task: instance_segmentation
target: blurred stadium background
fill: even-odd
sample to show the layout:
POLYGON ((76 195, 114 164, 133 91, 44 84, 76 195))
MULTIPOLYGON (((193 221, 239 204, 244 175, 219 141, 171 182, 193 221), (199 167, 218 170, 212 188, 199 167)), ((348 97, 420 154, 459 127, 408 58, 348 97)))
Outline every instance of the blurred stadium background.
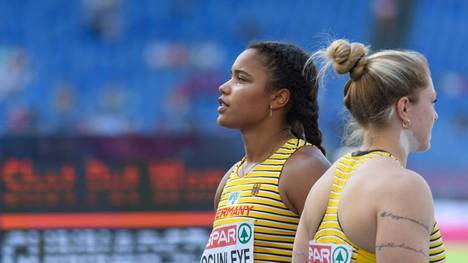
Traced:
MULTIPOLYGON (((311 51, 324 46, 330 38, 344 38, 370 44, 373 49, 392 48, 413 49, 427 55, 438 95, 437 110, 440 115, 433 132, 430 152, 410 156, 409 166, 423 174, 431 185, 436 202, 436 211, 448 248, 448 262, 468 262, 468 39, 468 2, 460 0, 435 1, 429 0, 320 1, 314 0, 283 1, 145 0, 132 1, 128 0, 0 0, 0 214, 0 262, 197 262, 208 235, 212 216, 212 197, 219 179, 230 165, 241 157, 243 150, 238 132, 216 127, 218 85, 229 77, 231 63, 251 40, 280 40, 294 42, 311 51)), ((344 121, 342 102, 343 79, 330 79, 320 93, 321 116, 320 121, 330 161, 339 152, 344 121)))

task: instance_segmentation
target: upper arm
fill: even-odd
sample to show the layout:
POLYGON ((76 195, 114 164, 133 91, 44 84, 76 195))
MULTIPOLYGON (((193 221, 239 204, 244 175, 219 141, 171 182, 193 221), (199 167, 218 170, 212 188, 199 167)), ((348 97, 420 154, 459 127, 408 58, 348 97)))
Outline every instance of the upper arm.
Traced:
POLYGON ((378 262, 423 262, 427 263, 429 259, 428 255, 429 251, 430 235, 434 220, 434 213, 432 195, 426 182, 416 173, 405 170, 403 175, 399 175, 393 180, 386 183, 382 195, 377 198, 376 212, 377 228, 375 247, 376 257, 378 262))
POLYGON ((236 164, 229 169, 223 177, 218 185, 215 195, 214 200, 214 209, 216 212, 219 203, 222 192, 227 181, 234 168, 236 164))
POLYGON ((308 262, 308 245, 310 240, 312 240, 321 221, 326 210, 329 193, 333 180, 334 166, 332 166, 312 187, 307 197, 296 233, 293 248, 293 262, 308 262))
POLYGON ((290 157, 284 166, 280 180, 279 186, 282 199, 289 209, 300 215, 302 213, 305 201, 310 190, 313 185, 325 172, 329 168, 330 164, 320 151, 315 147, 307 146, 300 149, 290 157))
POLYGON ((308 244, 310 239, 309 236, 308 232, 309 228, 307 226, 307 220, 303 220, 301 216, 301 218, 295 236, 293 247, 293 251, 292 260, 293 263, 304 263, 308 262, 308 248, 309 250, 308 244))

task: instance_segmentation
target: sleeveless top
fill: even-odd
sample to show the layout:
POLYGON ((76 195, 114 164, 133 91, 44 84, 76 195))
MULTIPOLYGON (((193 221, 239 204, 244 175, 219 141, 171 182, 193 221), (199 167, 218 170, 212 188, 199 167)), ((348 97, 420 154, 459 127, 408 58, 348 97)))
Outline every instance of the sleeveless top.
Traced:
POLYGON ((217 227, 249 220, 254 222, 254 262, 291 262, 293 244, 296 231, 299 221, 299 215, 289 210, 282 200, 279 191, 279 181, 284 164, 292 154, 305 145, 310 145, 301 139, 291 138, 267 159, 261 163, 257 165, 249 172, 240 178, 237 171, 245 160, 245 157, 235 165, 224 187, 216 213, 213 227, 217 227))
MULTIPOLYGON (((376 262, 376 258, 375 254, 367 251, 359 247, 355 244, 347 237, 342 229, 338 219, 338 208, 341 196, 348 179, 352 176, 354 171, 363 163, 375 157, 382 156, 394 158, 390 153, 378 150, 363 153, 359 155, 355 153, 346 155, 338 160, 327 207, 325 214, 314 237, 315 242, 320 243, 345 244, 351 246, 353 251, 352 253, 351 262, 360 263, 376 262)), ((429 252, 430 262, 445 262, 445 248, 437 222, 433 227, 431 235, 429 252)))

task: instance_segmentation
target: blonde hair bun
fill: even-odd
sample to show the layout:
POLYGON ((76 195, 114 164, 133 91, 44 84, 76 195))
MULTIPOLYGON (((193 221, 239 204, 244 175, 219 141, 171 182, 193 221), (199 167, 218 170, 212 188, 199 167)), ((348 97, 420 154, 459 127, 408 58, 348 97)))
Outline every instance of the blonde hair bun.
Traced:
POLYGON ((352 80, 356 80, 360 79, 364 72, 366 67, 367 61, 366 56, 368 52, 367 47, 360 43, 350 43, 344 39, 340 39, 335 41, 326 49, 326 56, 333 62, 333 66, 335 70, 338 74, 345 74, 349 72, 352 80))

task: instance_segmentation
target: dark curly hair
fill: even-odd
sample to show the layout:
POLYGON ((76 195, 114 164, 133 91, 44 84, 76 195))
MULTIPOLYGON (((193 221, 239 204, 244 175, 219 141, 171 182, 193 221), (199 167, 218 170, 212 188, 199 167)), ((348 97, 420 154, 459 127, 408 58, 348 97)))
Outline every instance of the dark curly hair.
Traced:
POLYGON ((288 105, 288 110, 286 118, 287 123, 291 126, 292 134, 298 138, 304 139, 308 142, 316 146, 325 154, 325 150, 322 144, 322 134, 319 128, 318 121, 318 114, 319 108, 317 100, 318 89, 317 72, 313 63, 306 63, 309 58, 308 53, 293 44, 267 41, 268 42, 258 42, 248 45, 248 49, 255 49, 263 60, 263 63, 270 75, 269 83, 267 88, 272 90, 278 90, 284 88, 289 89, 291 95, 288 105), (306 64, 308 68, 304 68, 306 64))

